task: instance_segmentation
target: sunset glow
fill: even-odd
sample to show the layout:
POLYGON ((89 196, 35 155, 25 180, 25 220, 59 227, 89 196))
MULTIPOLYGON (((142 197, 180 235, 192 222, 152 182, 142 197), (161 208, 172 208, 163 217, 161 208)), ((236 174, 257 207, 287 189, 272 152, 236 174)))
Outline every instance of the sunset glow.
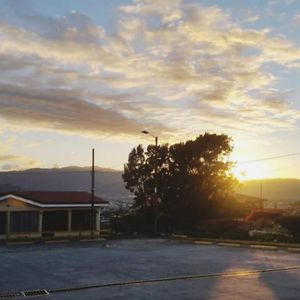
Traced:
POLYGON ((300 102, 300 42, 299 1, 274 1, 174 0, 58 1, 10 1, 0 0, 1 13, 0 80, 0 171, 17 170, 35 167, 46 167, 76 165, 83 166, 90 165, 90 148, 95 148, 97 165, 121 170, 131 149, 138 144, 149 144, 155 141, 140 132, 145 129, 159 137, 159 143, 172 143, 192 139, 205 132, 222 133, 232 137, 234 146, 233 155, 238 164, 234 172, 240 179, 271 177, 299 177, 300 156, 257 164, 244 164, 245 161, 300 151, 299 136, 300 102))
POLYGON ((258 164, 240 164, 239 166, 238 162, 236 166, 233 170, 234 175, 241 181, 245 180, 254 179, 267 178, 271 178, 274 176, 273 175, 266 165, 258 164))

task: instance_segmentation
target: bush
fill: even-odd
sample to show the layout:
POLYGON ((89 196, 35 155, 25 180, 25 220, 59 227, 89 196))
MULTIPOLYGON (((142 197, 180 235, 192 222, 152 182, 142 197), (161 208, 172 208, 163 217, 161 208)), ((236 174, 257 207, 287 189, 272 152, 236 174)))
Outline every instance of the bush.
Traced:
POLYGON ((214 220, 216 221, 211 221, 206 224, 205 224, 198 228, 196 235, 199 237, 211 238, 228 239, 234 239, 245 240, 249 239, 249 235, 247 229, 242 222, 234 220, 214 220))
POLYGON ((250 237, 255 240, 259 241, 268 242, 283 242, 285 243, 293 241, 293 236, 286 230, 277 226, 277 227, 258 230, 250 230, 249 233, 250 237))

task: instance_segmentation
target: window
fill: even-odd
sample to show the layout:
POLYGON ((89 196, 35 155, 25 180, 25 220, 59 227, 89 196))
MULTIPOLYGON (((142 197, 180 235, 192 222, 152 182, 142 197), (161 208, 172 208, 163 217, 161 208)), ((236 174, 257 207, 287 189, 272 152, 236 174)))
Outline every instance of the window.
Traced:
POLYGON ((44 211, 43 214, 43 231, 54 231, 67 230, 68 228, 68 211, 44 211))
POLYGON ((40 212, 34 211, 21 211, 19 212, 11 212, 10 223, 10 232, 14 233, 25 232, 37 232, 38 230, 38 213, 40 212))
POLYGON ((89 210, 73 210, 72 213, 72 230, 89 230, 90 228, 90 215, 91 211, 89 210))

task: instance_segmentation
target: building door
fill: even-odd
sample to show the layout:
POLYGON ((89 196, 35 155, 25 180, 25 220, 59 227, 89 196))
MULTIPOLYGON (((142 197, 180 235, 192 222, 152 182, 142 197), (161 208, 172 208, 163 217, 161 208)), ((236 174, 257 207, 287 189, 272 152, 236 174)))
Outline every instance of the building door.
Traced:
POLYGON ((0 212, 0 236, 3 235, 7 234, 6 233, 6 212, 0 212))

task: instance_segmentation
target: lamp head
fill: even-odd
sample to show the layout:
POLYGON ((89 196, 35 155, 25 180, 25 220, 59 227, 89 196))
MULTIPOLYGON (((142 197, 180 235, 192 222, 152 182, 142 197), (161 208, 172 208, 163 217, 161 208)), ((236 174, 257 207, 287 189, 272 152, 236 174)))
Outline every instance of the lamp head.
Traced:
POLYGON ((145 130, 143 130, 142 133, 147 134, 149 134, 149 132, 145 130))

